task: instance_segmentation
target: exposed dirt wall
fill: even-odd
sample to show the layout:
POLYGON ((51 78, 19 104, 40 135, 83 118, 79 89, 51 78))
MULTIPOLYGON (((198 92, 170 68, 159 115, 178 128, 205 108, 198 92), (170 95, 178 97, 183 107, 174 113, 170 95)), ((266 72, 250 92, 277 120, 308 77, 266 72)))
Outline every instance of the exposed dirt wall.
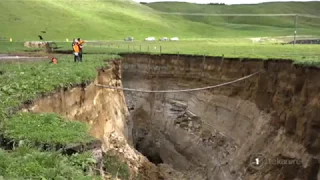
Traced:
POLYGON ((53 112, 65 116, 67 119, 80 121, 88 123, 90 126, 90 134, 102 141, 102 150, 105 152, 110 151, 114 152, 127 161, 133 172, 141 174, 142 179, 161 179, 156 167, 143 156, 133 148, 129 146, 127 142, 128 132, 127 122, 128 112, 123 92, 119 90, 114 90, 95 86, 95 84, 102 84, 111 86, 122 87, 120 68, 120 61, 114 61, 110 63, 111 67, 98 70, 97 78, 92 82, 84 84, 68 89, 60 89, 50 95, 35 100, 32 105, 25 107, 22 111, 29 111, 37 113, 44 112, 53 112))
POLYGON ((124 87, 159 90, 170 89, 185 89, 208 86, 234 80, 258 71, 264 69, 262 73, 251 78, 231 85, 210 90, 188 93, 173 93, 158 94, 134 93, 126 92, 127 101, 131 110, 131 125, 133 132, 133 142, 139 150, 151 158, 169 164, 181 171, 189 172, 193 179, 236 179, 237 177, 245 179, 316 179, 319 171, 320 139, 320 123, 319 119, 320 105, 320 69, 313 67, 304 67, 300 65, 295 65, 290 61, 281 61, 245 60, 198 56, 126 54, 122 63, 124 87), (283 159, 291 159, 298 163, 291 165, 270 165, 260 170, 250 168, 249 163, 250 154, 263 153, 268 160, 283 159))

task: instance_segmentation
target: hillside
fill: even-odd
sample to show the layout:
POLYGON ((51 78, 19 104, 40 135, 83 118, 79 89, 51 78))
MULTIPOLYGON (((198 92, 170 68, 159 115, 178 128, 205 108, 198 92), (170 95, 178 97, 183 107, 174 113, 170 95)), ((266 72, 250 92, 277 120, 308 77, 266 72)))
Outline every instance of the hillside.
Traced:
POLYGON ((123 38, 132 35, 136 36, 141 32, 147 33, 150 32, 157 32, 161 31, 174 33, 176 29, 172 29, 170 23, 166 23, 160 16, 151 14, 146 15, 145 12, 153 12, 150 8, 128 0, 115 1, 101 0, 89 0, 78 2, 75 7, 74 1, 68 0, 56 0, 25 1, 20 0, 16 1, 0 1, 0 21, 1 25, 0 32, 0 36, 5 37, 12 37, 15 39, 24 39, 24 40, 37 38, 37 35, 44 30, 47 32, 43 36, 48 39, 64 40, 66 38, 78 37, 79 36, 88 39, 112 39, 123 38))
MULTIPOLYGON (((7 39, 11 37, 15 40, 36 40, 39 34, 43 35, 45 40, 50 40, 61 41, 75 37, 81 37, 85 39, 104 40, 121 40, 126 37, 132 36, 140 40, 148 36, 154 36, 159 37, 166 36, 170 37, 174 36, 178 36, 183 39, 205 38, 228 37, 282 36, 292 35, 294 22, 292 17, 258 18, 252 17, 248 18, 240 17, 224 17, 182 16, 158 14, 157 11, 174 12, 203 13, 297 13, 319 15, 320 2, 298 3, 268 3, 256 5, 242 5, 226 6, 200 5, 185 3, 153 3, 144 5, 128 0, 94 0, 78 1, 76 7, 73 0, 29 0, 27 1, 17 0, 15 1, 0 1, 0 39, 3 38, 7 39), (46 33, 39 33, 46 30, 46 33)), ((299 33, 306 35, 320 35, 317 30, 320 26, 320 21, 315 19, 299 19, 299 33)))
MULTIPOLYGON (((278 2, 243 5, 218 5, 198 4, 179 2, 158 2, 145 4, 157 11, 172 13, 194 13, 217 14, 308 14, 316 16, 320 16, 320 2, 278 2)), ((192 16, 184 15, 183 18, 190 21, 200 22, 214 26, 218 26, 226 28, 244 30, 248 28, 252 30, 256 30, 256 27, 263 26, 274 28, 283 28, 283 30, 288 29, 291 31, 294 26, 295 17, 224 17, 202 16, 192 16)), ((298 19, 298 27, 300 31, 305 34, 318 34, 315 29, 320 27, 320 19, 300 17, 298 19)), ((168 18, 172 18, 175 15, 164 15, 168 18)))

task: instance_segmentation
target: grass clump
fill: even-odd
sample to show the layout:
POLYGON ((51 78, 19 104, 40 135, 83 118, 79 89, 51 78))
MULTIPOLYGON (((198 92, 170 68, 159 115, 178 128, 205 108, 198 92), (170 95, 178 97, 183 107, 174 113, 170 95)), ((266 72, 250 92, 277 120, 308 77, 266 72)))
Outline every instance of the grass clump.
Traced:
POLYGON ((122 180, 129 180, 130 175, 130 171, 128 165, 124 162, 120 160, 117 156, 108 154, 105 154, 103 158, 103 162, 104 170, 108 173, 114 177, 117 177, 121 179, 122 180))
POLYGON ((7 180, 16 179, 43 179, 52 179, 61 180, 68 179, 87 180, 100 179, 93 173, 89 173, 83 171, 82 167, 74 164, 75 160, 88 166, 92 167, 94 163, 88 162, 87 159, 79 158, 75 156, 71 157, 66 156, 62 155, 57 152, 42 152, 26 147, 21 147, 11 152, 4 151, 0 149, 0 180, 2 176, 2 178, 7 180))
POLYGON ((67 145, 73 143, 85 143, 89 142, 94 139, 89 135, 89 128, 87 124, 75 121, 70 121, 66 120, 59 116, 54 114, 45 114, 23 113, 18 113, 11 118, 4 126, 4 136, 14 140, 18 141, 22 140, 27 143, 32 143, 36 142, 51 145, 57 145, 55 144, 63 145, 67 145))

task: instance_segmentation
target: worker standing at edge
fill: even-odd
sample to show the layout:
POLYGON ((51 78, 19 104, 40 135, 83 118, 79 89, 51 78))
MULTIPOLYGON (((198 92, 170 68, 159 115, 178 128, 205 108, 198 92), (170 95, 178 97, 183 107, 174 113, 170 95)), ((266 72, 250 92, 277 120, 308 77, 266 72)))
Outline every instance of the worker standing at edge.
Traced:
POLYGON ((75 38, 75 42, 73 44, 73 48, 74 58, 74 62, 80 61, 79 60, 79 58, 80 48, 77 40, 75 38))
POLYGON ((76 40, 78 40, 78 44, 80 49, 79 56, 81 63, 82 61, 83 53, 82 48, 83 50, 83 45, 85 41, 84 41, 79 38, 76 40))

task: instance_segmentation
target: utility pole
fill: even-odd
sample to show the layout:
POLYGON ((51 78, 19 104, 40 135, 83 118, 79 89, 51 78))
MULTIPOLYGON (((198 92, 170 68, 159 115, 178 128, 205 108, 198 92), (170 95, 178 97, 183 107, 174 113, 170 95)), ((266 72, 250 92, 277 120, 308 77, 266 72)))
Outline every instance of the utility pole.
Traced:
POLYGON ((296 13, 295 18, 295 25, 294 38, 294 46, 296 43, 297 29, 298 17, 298 16, 296 13))

